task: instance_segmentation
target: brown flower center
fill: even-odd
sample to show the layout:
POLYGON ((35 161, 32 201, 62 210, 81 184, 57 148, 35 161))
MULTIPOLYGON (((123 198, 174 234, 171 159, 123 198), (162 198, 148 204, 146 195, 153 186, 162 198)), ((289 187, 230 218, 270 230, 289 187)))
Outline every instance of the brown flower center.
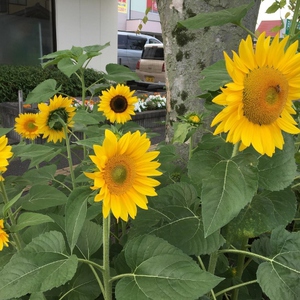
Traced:
POLYGON ((121 113, 125 111, 126 111, 127 107, 128 107, 128 103, 126 98, 125 97, 121 95, 116 95, 118 96, 113 97, 110 102, 110 106, 112 110, 116 113, 121 113))

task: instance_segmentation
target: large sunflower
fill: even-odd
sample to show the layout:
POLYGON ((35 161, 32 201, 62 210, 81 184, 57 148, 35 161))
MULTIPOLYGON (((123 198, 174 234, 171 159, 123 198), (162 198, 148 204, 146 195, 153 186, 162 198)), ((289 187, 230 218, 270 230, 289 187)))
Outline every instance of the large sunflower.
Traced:
POLYGON ((5 135, 0 137, 0 181, 3 181, 4 179, 2 176, 2 175, 7 169, 8 164, 8 159, 12 157, 13 155, 13 153, 11 151, 12 147, 7 145, 8 141, 8 139, 5 135))
POLYGON ((55 143, 65 138, 65 135, 62 120, 68 127, 72 127, 74 122, 73 123, 72 119, 75 114, 76 107, 72 106, 72 99, 63 97, 60 95, 50 99, 50 104, 42 103, 38 104, 39 112, 36 120, 36 124, 39 128, 39 132, 43 134, 43 138, 47 138, 47 142, 53 141, 55 143))
POLYGON ((9 237, 9 235, 3 230, 4 226, 3 223, 4 223, 3 219, 0 219, 0 251, 2 251, 4 246, 8 247, 9 237))
POLYGON ((282 131, 292 134, 297 134, 300 132, 295 121, 291 116, 295 111, 292 106, 292 101, 300 98, 300 54, 295 54, 298 46, 298 42, 294 43, 285 49, 288 37, 280 41, 278 34, 270 44, 270 37, 265 38, 265 33, 260 35, 257 41, 255 51, 253 48, 251 37, 249 35, 246 40, 242 40, 239 46, 239 54, 233 52, 233 60, 225 53, 224 53, 227 70, 233 81, 227 84, 225 88, 221 88, 222 93, 214 98, 213 102, 226 107, 214 118, 211 125, 213 126, 219 123, 214 132, 215 135, 224 132, 228 132, 227 141, 237 144, 241 140, 240 149, 241 150, 252 145, 257 152, 271 156, 274 154, 276 148, 282 149, 284 142, 282 131))
POLYGON ((37 138, 39 135, 38 127, 35 125, 37 114, 31 113, 26 113, 24 114, 19 114, 19 116, 15 118, 15 131, 19 134, 24 138, 33 140, 37 138))
POLYGON ((143 209, 147 209, 147 196, 156 196, 155 188, 160 182, 148 176, 158 176, 162 174, 160 171, 156 170, 160 165, 158 161, 153 161, 158 155, 159 151, 148 151, 150 144, 150 140, 146 138, 146 134, 141 135, 139 131, 132 133, 128 132, 118 140, 115 134, 106 129, 103 146, 94 145, 94 149, 95 155, 89 156, 99 170, 93 173, 85 173, 86 176, 94 180, 94 185, 91 189, 100 189, 99 193, 95 196, 95 202, 103 201, 103 216, 106 218, 111 210, 116 219, 120 218, 127 221, 129 213, 131 218, 135 218, 137 211, 137 206, 143 209))
POLYGON ((98 106, 98 111, 102 111, 106 118, 111 122, 124 123, 131 120, 131 115, 135 115, 134 108, 135 110, 135 104, 139 99, 133 95, 135 91, 131 91, 129 87, 122 84, 119 84, 115 87, 112 86, 108 91, 103 91, 100 97, 100 102, 98 106))

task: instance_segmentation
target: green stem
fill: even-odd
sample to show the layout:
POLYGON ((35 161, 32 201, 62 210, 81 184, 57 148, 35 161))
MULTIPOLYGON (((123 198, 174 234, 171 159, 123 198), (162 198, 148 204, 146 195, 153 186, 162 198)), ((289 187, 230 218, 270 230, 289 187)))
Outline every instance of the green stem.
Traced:
POLYGON ((231 157, 235 157, 239 152, 239 147, 240 143, 238 143, 234 144, 234 146, 233 151, 231 157))
POLYGON ((85 259, 78 258, 78 261, 84 263, 85 263, 94 267, 98 269, 102 272, 104 271, 104 267, 92 261, 85 259))
MULTIPOLYGON (((12 239, 14 240, 17 250, 20 251, 22 247, 21 248, 22 241, 21 243, 21 238, 18 232, 14 233, 11 233, 12 239)), ((3 196, 3 200, 4 204, 8 204, 9 202, 9 201, 4 184, 4 181, 0 181, 0 186, 1 192, 3 196)), ((8 217, 12 225, 16 225, 17 223, 14 215, 10 207, 7 211, 8 217)))
POLYGON ((244 26, 240 23, 237 23, 239 24, 235 24, 237 25, 243 29, 255 39, 257 38, 255 34, 256 33, 254 33, 248 29, 248 28, 244 26))
POLYGON ((193 146, 193 135, 192 135, 189 140, 189 158, 190 160, 192 156, 193 146))
POLYGON ((214 295, 217 297, 228 292, 232 290, 237 289, 241 287, 256 283, 257 283, 257 280, 254 280, 250 281, 239 284, 232 286, 220 291, 214 295))
POLYGON ((283 265, 278 262, 273 260, 273 259, 251 252, 242 250, 230 249, 223 249, 225 250, 220 250, 217 252, 222 253, 226 253, 241 254, 245 254, 247 256, 253 257, 270 262, 271 263, 276 263, 280 265, 283 265))
MULTIPOLYGON (((244 269, 245 260, 246 254, 244 253, 240 253, 238 256, 237 271, 236 276, 240 281, 242 278, 242 277, 244 269)), ((232 300, 238 300, 239 289, 237 287, 233 292, 232 300)), ((244 250, 246 249, 246 246, 248 242, 248 239, 246 238, 242 240, 242 242, 241 249, 244 250)))
POLYGON ((103 271, 104 291, 104 300, 112 300, 112 285, 110 279, 110 263, 109 259, 110 239, 110 215, 109 213, 108 217, 103 219, 103 265, 104 271, 103 271))
POLYGON ((75 178, 73 166, 71 151, 70 146, 70 140, 68 134, 68 130, 67 126, 63 121, 63 125, 65 136, 66 141, 67 155, 68 164, 69 164, 70 173, 72 184, 73 189, 75 189, 76 185, 75 184, 75 178))
MULTIPOLYGON (((300 1, 298 0, 296 2, 295 9, 292 20, 291 25, 289 32, 289 36, 293 37, 295 33, 296 28, 298 20, 300 5, 300 1)), ((290 40, 288 43, 289 46, 290 42, 290 40)))

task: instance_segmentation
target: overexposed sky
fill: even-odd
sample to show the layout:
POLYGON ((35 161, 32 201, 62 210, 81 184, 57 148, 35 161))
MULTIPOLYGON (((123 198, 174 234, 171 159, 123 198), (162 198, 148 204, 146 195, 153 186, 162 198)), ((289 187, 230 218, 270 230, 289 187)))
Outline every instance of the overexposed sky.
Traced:
MULTIPOLYGON (((279 10, 275 13, 270 14, 266 14, 265 12, 272 4, 276 0, 265 0, 261 2, 261 4, 257 21, 257 26, 255 27, 258 27, 261 21, 266 20, 280 20, 280 18, 285 18, 285 14, 289 11, 286 4, 286 8, 284 8, 279 10)), ((287 1, 288 3, 290 2, 288 1, 287 1)), ((288 17, 291 18, 291 16, 288 17)))

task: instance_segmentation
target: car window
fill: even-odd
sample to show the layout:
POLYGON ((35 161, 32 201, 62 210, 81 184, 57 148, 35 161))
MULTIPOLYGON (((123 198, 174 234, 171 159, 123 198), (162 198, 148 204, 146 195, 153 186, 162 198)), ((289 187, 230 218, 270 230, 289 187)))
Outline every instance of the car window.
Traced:
POLYGON ((142 54, 142 58, 145 59, 163 60, 164 60, 164 50, 163 48, 155 47, 149 47, 145 48, 142 54))
POLYGON ((150 38, 148 42, 150 44, 155 44, 159 43, 156 39, 152 39, 150 38))
POLYGON ((118 49, 127 49, 127 35, 118 35, 118 49))
POLYGON ((135 50, 143 50, 144 46, 146 43, 147 39, 139 37, 129 36, 128 37, 128 49, 135 50))

